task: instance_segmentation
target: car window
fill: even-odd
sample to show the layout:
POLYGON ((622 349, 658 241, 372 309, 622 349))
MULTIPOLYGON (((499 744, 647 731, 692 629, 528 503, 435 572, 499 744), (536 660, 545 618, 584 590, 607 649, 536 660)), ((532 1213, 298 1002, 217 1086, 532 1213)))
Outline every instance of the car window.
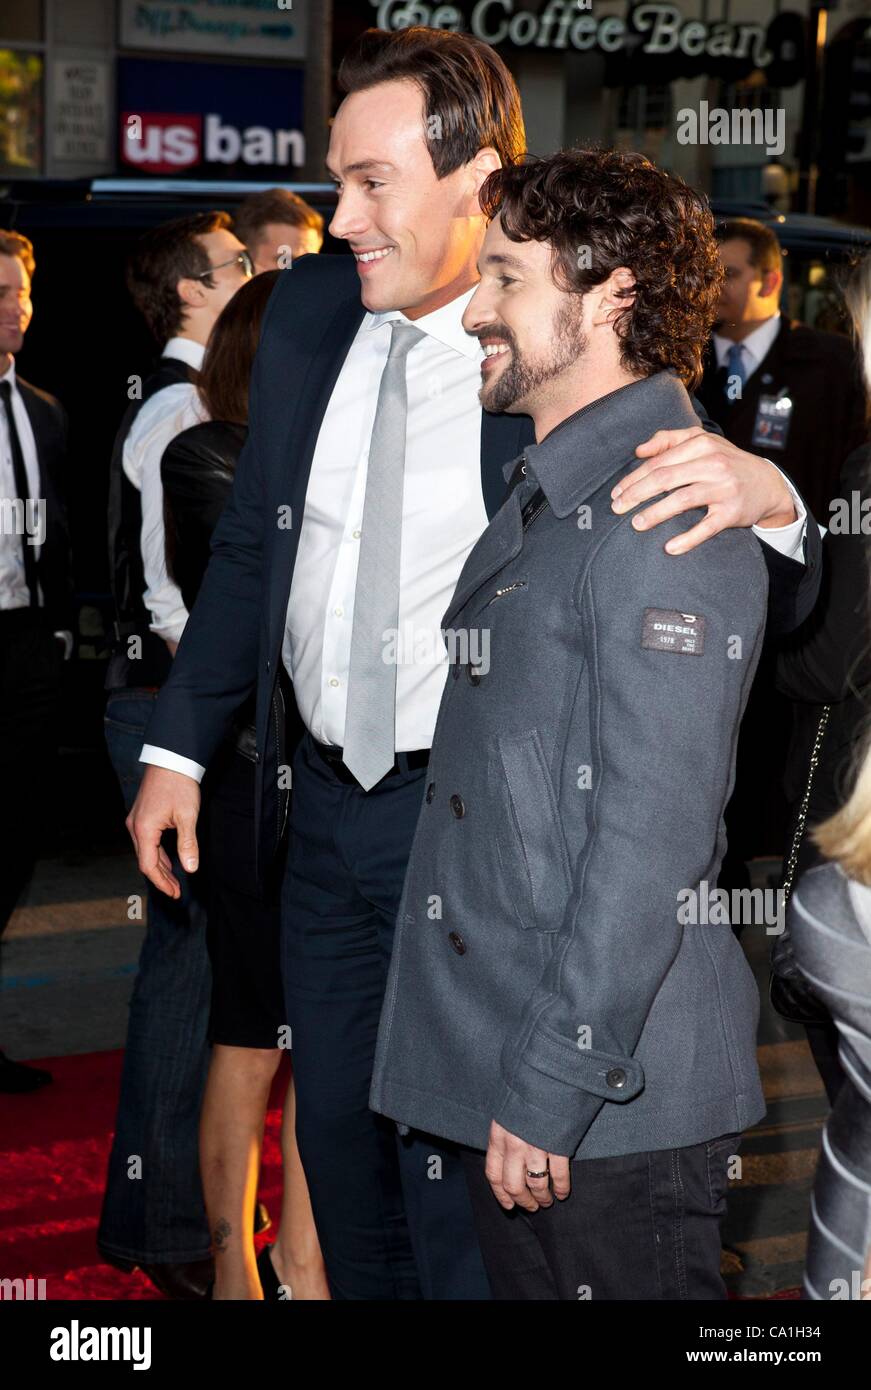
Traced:
POLYGON ((843 299, 842 286, 849 269, 849 258, 841 255, 822 255, 816 251, 793 249, 784 254, 784 285, 781 310, 790 317, 818 330, 848 334, 850 330, 843 299))

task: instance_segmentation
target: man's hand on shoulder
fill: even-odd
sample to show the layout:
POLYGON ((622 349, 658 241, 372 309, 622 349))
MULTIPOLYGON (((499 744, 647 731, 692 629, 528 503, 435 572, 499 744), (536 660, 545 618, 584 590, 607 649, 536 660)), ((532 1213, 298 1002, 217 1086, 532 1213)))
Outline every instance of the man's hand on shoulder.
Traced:
POLYGON ((738 448, 729 441, 698 426, 674 431, 660 430, 636 449, 636 454, 645 461, 612 490, 612 508, 621 514, 662 493, 668 494, 632 518, 634 529, 647 530, 679 514, 696 508, 707 507, 707 516, 681 535, 670 539, 664 547, 670 555, 687 552, 727 528, 757 527, 778 528, 797 520, 793 497, 781 473, 769 462, 738 448))
POLYGON ((153 885, 174 899, 180 898, 181 887, 171 868, 171 860, 160 843, 163 830, 174 829, 177 833, 178 856, 187 873, 197 871, 199 860, 196 827, 201 798, 199 785, 193 777, 155 765, 147 765, 138 795, 125 823, 133 841, 140 869, 153 885))

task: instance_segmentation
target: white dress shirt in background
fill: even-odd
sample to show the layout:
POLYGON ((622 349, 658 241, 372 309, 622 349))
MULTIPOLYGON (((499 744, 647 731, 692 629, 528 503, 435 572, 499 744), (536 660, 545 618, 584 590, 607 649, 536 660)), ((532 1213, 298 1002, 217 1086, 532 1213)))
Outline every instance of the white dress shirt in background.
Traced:
MULTIPOLYGON (((10 610, 30 606, 31 598, 25 574, 22 544, 30 544, 30 537, 7 533, 0 526, 0 610, 10 610)), ((38 501, 41 495, 40 469, 36 441, 26 407, 17 385, 14 357, 7 371, 0 378, 11 385, 10 403, 19 438, 24 461, 29 497, 38 501)), ((18 497, 6 410, 0 405, 0 499, 14 499, 18 497)), ((64 657, 68 660, 73 648, 73 635, 66 630, 53 634, 64 644, 64 657)), ((45 605, 42 589, 37 580, 39 606, 45 605)), ((35 560, 39 558, 42 546, 35 544, 32 548, 35 560)))
MULTIPOLYGON (((408 402, 399 613, 399 655, 396 686, 396 747, 400 752, 430 747, 447 670, 447 657, 439 628, 466 558, 488 523, 481 485, 480 345, 460 323, 473 289, 442 308, 413 322, 426 336, 411 349, 406 360, 408 402)), ((369 448, 381 375, 387 359, 391 321, 409 322, 399 310, 365 315, 340 372, 319 431, 307 491, 290 594, 282 653, 303 721, 316 740, 343 746, 355 589, 369 448)), ((771 531, 753 527, 755 534, 786 553, 802 552, 804 512, 796 523, 771 531)), ((145 744, 140 760, 202 778, 202 766, 169 750, 145 744)))
MULTIPOLYGON (((143 404, 136 417, 124 445, 122 462, 125 474, 141 495, 141 522, 140 544, 145 580, 144 603, 151 616, 150 629, 165 640, 178 642, 188 616, 180 591, 169 577, 166 566, 162 484, 160 468, 163 452, 172 439, 185 429, 205 419, 206 415, 194 384, 184 382, 165 387, 143 404)), ((169 340, 161 356, 180 359, 196 370, 201 367, 206 348, 192 340, 177 337, 169 340)))
POLYGON ((734 340, 715 332, 713 336, 713 340, 717 363, 720 368, 727 366, 728 351, 734 346, 740 345, 743 351, 742 356, 745 383, 751 377, 770 350, 780 330, 781 322, 781 314, 776 312, 737 344, 734 340))

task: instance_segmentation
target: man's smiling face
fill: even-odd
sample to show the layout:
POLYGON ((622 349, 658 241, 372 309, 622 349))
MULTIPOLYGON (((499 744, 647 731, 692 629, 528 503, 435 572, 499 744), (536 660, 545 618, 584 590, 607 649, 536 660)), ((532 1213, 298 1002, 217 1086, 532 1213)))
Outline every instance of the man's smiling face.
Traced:
POLYGON ((552 248, 548 242, 513 242, 505 235, 498 216, 489 224, 479 259, 481 281, 463 316, 465 330, 477 336, 486 354, 482 366, 481 404, 490 412, 531 413, 543 396, 560 390, 561 380, 576 366, 588 346, 582 325, 583 297, 560 290, 552 280, 552 248))
POLYGON ((338 206, 329 228, 334 236, 347 241, 356 258, 363 304, 371 311, 412 310, 414 318, 434 310, 466 290, 476 277, 474 267, 484 224, 476 194, 486 172, 499 164, 494 154, 488 168, 478 171, 471 162, 440 179, 436 176, 428 144, 423 92, 414 82, 404 79, 383 82, 345 97, 332 125, 327 165, 339 193, 338 206))

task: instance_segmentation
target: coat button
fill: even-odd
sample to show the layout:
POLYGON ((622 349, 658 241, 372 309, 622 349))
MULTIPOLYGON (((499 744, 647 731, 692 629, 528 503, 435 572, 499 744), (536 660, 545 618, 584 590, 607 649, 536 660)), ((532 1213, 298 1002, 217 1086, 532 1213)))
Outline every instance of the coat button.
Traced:
POLYGON ((627 1080, 626 1071, 620 1067, 609 1070, 606 1076, 606 1081, 609 1087, 620 1089, 625 1086, 627 1080))
POLYGON ((465 813, 465 807, 462 798, 457 794, 453 794, 450 798, 450 807, 454 816, 458 819, 462 818, 465 813))
POLYGON ((466 953, 466 946, 461 936, 457 933, 453 931, 449 933, 449 940, 453 948, 457 954, 462 955, 466 953))
POLYGON ((427 804, 431 803, 433 799, 435 791, 435 782, 430 782, 426 789, 425 798, 427 804))
POLYGON ((469 681, 474 686, 479 685, 481 680, 481 672, 480 667, 469 662, 466 668, 469 681))

